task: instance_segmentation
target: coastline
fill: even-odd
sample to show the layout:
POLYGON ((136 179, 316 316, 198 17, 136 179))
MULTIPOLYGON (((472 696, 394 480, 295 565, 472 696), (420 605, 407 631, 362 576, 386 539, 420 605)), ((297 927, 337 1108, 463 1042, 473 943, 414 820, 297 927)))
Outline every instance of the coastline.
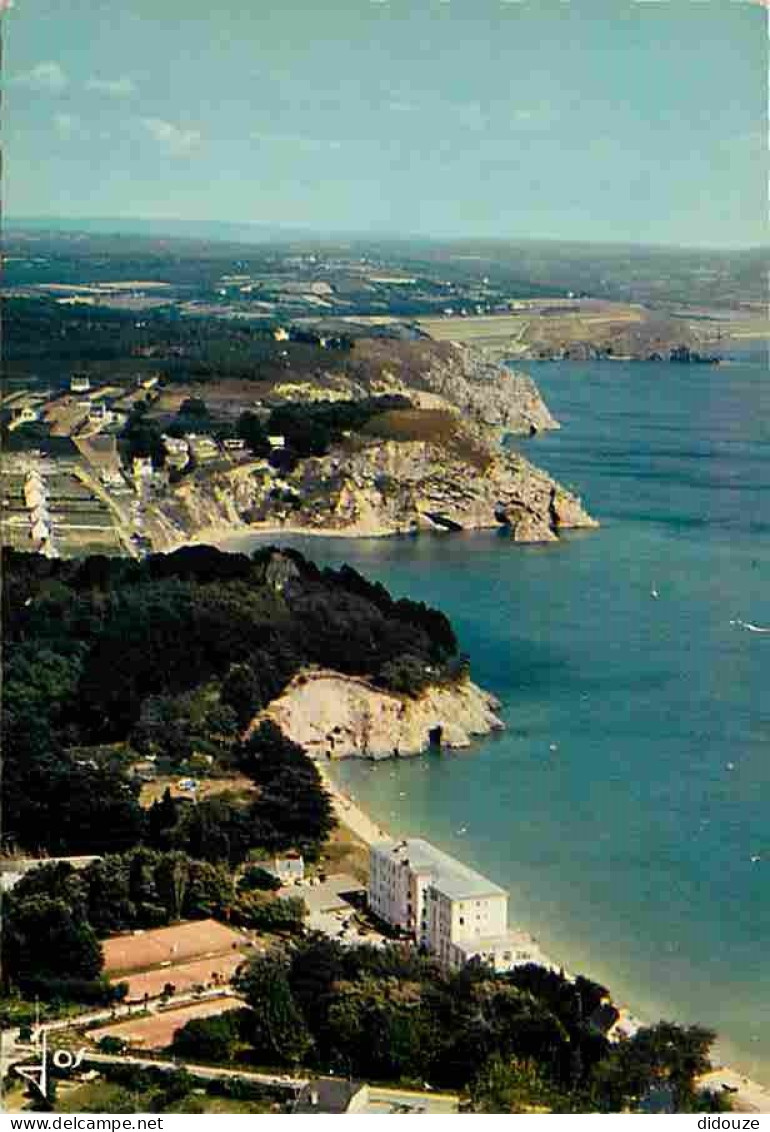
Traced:
MULTIPOLYGON (((505 532, 505 524, 495 520, 485 525, 467 526, 458 532, 436 525, 431 527, 396 529, 389 527, 374 527, 363 524, 353 524, 343 528, 311 527, 288 523, 244 524, 240 527, 225 524, 202 527, 193 535, 180 533, 178 538, 170 538, 161 546, 160 541, 153 547, 153 553, 170 553, 188 546, 210 545, 221 548, 225 545, 235 543, 242 539, 253 539, 257 537, 271 537, 294 536, 347 540, 414 538, 424 534, 471 534, 492 531, 505 532)), ((586 529, 598 528, 598 523, 594 520, 586 529)), ((564 524, 564 530, 577 529, 564 524)), ((530 540, 520 540, 524 546, 530 540)))
MULTIPOLYGON (((384 824, 376 822, 347 791, 335 783, 325 763, 320 759, 313 759, 323 783, 331 799, 336 819, 369 847, 379 840, 389 839, 393 836, 384 824)), ((765 1114, 770 1113, 770 1089, 727 1065, 714 1064, 712 1069, 698 1081, 699 1088, 718 1090, 724 1085, 728 1086, 733 1110, 738 1113, 765 1114)), ((640 1028, 649 1024, 649 1020, 642 1019, 626 1005, 614 1002, 621 1015, 614 1029, 616 1038, 630 1037, 640 1028)), ((557 970, 563 970, 568 977, 575 977, 570 968, 543 951, 534 935, 520 925, 513 925, 514 930, 521 931, 527 938, 535 955, 534 961, 557 970)))

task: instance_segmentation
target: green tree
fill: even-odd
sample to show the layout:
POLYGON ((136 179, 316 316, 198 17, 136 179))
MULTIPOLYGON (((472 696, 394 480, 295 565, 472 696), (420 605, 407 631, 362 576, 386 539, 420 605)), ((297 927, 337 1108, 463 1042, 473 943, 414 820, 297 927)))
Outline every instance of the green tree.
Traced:
POLYGON ((173 1052, 191 1061, 199 1059, 207 1062, 228 1063, 233 1061, 237 1050, 241 1042, 242 1019, 243 1011, 232 1010, 209 1018, 192 1019, 183 1027, 175 1033, 172 1045, 173 1052))
POLYGON ((269 932, 285 932, 296 934, 302 931, 307 910, 303 900, 298 897, 278 898, 261 891, 251 891, 240 894, 233 910, 233 918, 234 922, 253 929, 269 932))
POLYGON ((281 881, 272 873, 258 865, 252 865, 245 869, 238 882, 239 892, 247 892, 255 890, 276 891, 281 887, 281 881))
POLYGON ((267 433, 258 416, 250 411, 245 411, 238 419, 237 427, 238 435, 245 441, 247 446, 255 456, 262 457, 269 455, 271 446, 267 438, 267 433))
POLYGON ((595 1068, 594 1079, 604 1106, 610 1111, 618 1111, 627 1106, 638 1104, 651 1089, 665 1085, 672 1090, 676 1112, 692 1111, 695 1100, 695 1079, 711 1069, 709 1053, 716 1036, 714 1032, 699 1026, 682 1026, 662 1020, 655 1026, 641 1028, 629 1039, 614 1046, 608 1056, 595 1068))
POLYGON ((11 895, 6 899, 2 940, 4 961, 3 972, 6 983, 24 989, 37 980, 97 980, 103 965, 102 949, 90 924, 75 913, 64 900, 43 896, 32 896, 19 900, 11 895))
POLYGON ((292 1064, 301 1063, 311 1047, 312 1040, 304 1019, 293 999, 285 965, 274 957, 266 956, 254 959, 237 979, 237 986, 254 1012, 253 1021, 252 1040, 257 1050, 264 1055, 292 1064))
POLYGON ((554 1099, 554 1088, 545 1080, 537 1063, 531 1060, 505 1059, 498 1054, 493 1054, 484 1064, 472 1082, 470 1088, 471 1101, 474 1112, 488 1114, 523 1113, 537 1109, 551 1109, 554 1099))

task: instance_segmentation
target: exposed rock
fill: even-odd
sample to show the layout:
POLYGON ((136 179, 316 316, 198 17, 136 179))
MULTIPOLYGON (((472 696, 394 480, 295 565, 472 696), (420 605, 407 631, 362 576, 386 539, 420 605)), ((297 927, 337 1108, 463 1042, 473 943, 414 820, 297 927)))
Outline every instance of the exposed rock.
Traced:
POLYGON ((480 530, 505 526, 517 542, 553 541, 562 528, 596 526, 577 499, 519 454, 488 444, 481 433, 457 420, 456 444, 421 441, 376 440, 305 460, 289 476, 277 477, 264 461, 224 473, 191 478, 157 506, 166 513, 170 506, 179 528, 192 531, 221 526, 230 529, 294 529, 358 536, 380 536, 424 530, 480 530))
POLYGON ((428 408, 453 406, 464 418, 502 434, 522 434, 560 427, 543 401, 535 384, 527 374, 513 371, 500 363, 491 352, 451 342, 396 343, 370 339, 355 343, 355 357, 361 356, 367 366, 367 392, 406 394, 419 407, 428 408))
POLYGON ((487 734, 504 726, 495 713, 500 704, 493 697, 467 679, 452 685, 430 687, 417 698, 399 695, 377 688, 362 678, 346 676, 331 670, 309 670, 296 676, 281 695, 254 719, 252 728, 267 718, 276 723, 288 737, 315 756, 337 758, 356 756, 376 758, 418 754, 432 746, 467 747, 474 736, 487 734))
MULTIPOLYGON (((156 549, 165 549, 206 532, 206 536, 262 530, 289 530, 357 536, 380 536, 424 530, 479 530, 504 526, 516 541, 552 541, 563 528, 596 526, 573 495, 514 451, 499 445, 505 434, 557 427, 531 379, 493 363, 478 351, 448 343, 398 343, 369 340, 357 343, 352 375, 318 375, 318 389, 303 382, 302 398, 348 395, 355 398, 381 393, 404 393, 417 410, 388 414, 387 427, 373 427, 347 439, 324 456, 303 459, 292 473, 281 476, 264 460, 255 460, 232 468, 202 469, 190 474, 158 500, 148 524, 156 549)), ((297 387, 287 382, 288 396, 297 396, 297 387)))
POLYGON ((507 369, 480 351, 452 343, 455 354, 441 364, 434 364, 424 373, 423 381, 433 392, 439 394, 459 409, 462 414, 481 424, 506 434, 526 434, 560 427, 547 408, 534 382, 529 375, 507 369))

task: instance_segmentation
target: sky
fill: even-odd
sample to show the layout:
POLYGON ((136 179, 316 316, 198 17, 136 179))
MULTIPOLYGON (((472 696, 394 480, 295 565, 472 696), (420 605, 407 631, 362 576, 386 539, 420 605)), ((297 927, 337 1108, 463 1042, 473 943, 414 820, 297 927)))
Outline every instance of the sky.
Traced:
POLYGON ((193 0, 2 0, 6 217, 167 218, 297 226, 325 232, 625 242, 717 247, 758 245, 767 242, 767 157, 768 11, 759 0, 217 0, 216 4, 193 0))

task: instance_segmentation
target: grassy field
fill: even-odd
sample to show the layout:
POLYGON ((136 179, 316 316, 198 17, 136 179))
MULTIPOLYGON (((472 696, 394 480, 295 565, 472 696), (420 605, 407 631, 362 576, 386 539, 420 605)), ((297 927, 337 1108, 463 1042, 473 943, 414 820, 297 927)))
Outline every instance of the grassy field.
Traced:
MULTIPOLYGON (((251 780, 240 774, 221 778, 195 778, 199 785, 194 795, 198 801, 223 793, 235 793, 240 797, 254 793, 256 788, 251 780)), ((191 799, 191 792, 179 788, 178 782, 188 776, 175 775, 159 777, 142 785, 139 800, 142 807, 149 807, 155 802, 161 799, 167 787, 173 797, 191 799)))
MULTIPOLYGON (((186 1097, 159 1110, 150 1106, 153 1100, 153 1093, 127 1089, 124 1085, 113 1084, 102 1079, 85 1083, 63 1083, 59 1085, 55 1108, 56 1113, 147 1113, 153 1111, 173 1113, 218 1114, 258 1114, 272 1111, 271 1104, 254 1100, 240 1100, 217 1096, 208 1096, 204 1088, 195 1088, 186 1097)), ((7 1111, 20 1111, 20 1107, 16 1107, 7 1111)))
POLYGON ((483 473, 488 466, 491 458, 490 453, 482 446, 476 443, 464 428, 460 417, 454 413, 438 409, 398 409, 379 414, 371 419, 363 428, 362 433, 382 439, 404 443, 418 441, 432 443, 442 446, 483 473))
POLYGON ((514 343, 522 346, 535 341, 545 341, 590 339, 608 329, 620 326, 643 322, 646 316, 643 309, 634 305, 607 303, 576 308, 572 310, 554 306, 552 310, 535 308, 531 311, 524 310, 510 314, 452 317, 419 320, 420 328, 432 338, 439 341, 446 340, 475 345, 514 343))
POLYGON ((492 316, 447 317, 422 319, 418 321, 419 327, 434 340, 472 343, 487 339, 506 339, 518 336, 533 318, 527 315, 496 315, 492 316))
MULTIPOLYGON (((347 873, 363 883, 368 882, 369 868, 369 851, 367 846, 351 831, 347 827, 339 825, 324 846, 318 869, 330 874, 347 873)), ((302 890, 296 890, 301 894, 302 890)))

